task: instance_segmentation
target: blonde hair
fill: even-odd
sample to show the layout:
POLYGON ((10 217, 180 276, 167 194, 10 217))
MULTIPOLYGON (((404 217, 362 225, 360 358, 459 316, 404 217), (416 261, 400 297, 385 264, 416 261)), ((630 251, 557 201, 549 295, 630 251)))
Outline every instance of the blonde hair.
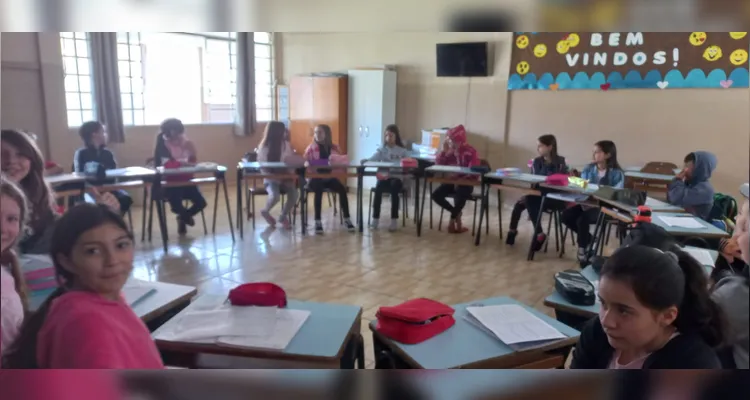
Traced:
MULTIPOLYGON (((15 282, 15 288, 21 299, 24 311, 28 310, 28 292, 17 255, 13 249, 18 238, 17 236, 16 240, 0 252, 0 263, 9 267, 10 273, 15 282)), ((20 214, 19 227, 22 228, 25 224, 28 213, 28 206, 26 198, 19 186, 2 175, 0 175, 0 196, 5 196, 16 202, 20 210, 20 214)))

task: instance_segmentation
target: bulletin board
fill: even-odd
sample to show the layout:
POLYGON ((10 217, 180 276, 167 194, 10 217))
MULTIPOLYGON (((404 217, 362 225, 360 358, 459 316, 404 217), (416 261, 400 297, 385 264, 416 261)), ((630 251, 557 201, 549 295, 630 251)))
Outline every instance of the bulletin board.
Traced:
POLYGON ((515 32, 513 38, 508 90, 558 90, 581 89, 595 90, 630 89, 718 88, 723 89, 748 88, 748 51, 750 47, 750 36, 745 32, 582 32, 578 33, 542 32, 515 32))

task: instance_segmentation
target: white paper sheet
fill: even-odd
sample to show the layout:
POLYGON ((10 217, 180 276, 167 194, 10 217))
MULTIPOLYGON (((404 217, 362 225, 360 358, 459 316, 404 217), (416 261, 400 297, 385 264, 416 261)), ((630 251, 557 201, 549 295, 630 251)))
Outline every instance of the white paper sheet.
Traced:
POLYGON ((710 252, 704 249, 694 248, 683 248, 683 252, 684 251, 689 254, 703 265, 706 266, 712 266, 716 263, 710 252))
POLYGON ((671 227, 677 227, 695 229, 702 229, 706 227, 693 217, 673 217, 659 216, 663 223, 671 227))
POLYGON ((192 310, 179 315, 173 326, 167 331, 162 330, 157 338, 164 340, 205 343, 214 343, 227 346, 281 350, 285 349, 300 329, 311 313, 303 310, 279 309, 275 307, 234 307, 230 305, 225 305, 219 308, 207 310, 192 310))
POLYGON ((125 285, 121 291, 123 296, 128 304, 132 307, 139 303, 143 301, 150 296, 156 293, 156 288, 147 285, 139 284, 133 284, 131 285, 125 285))
POLYGON ((467 307, 467 312, 498 337, 504 343, 508 345, 522 343, 546 341, 565 338, 566 336, 521 306, 512 304, 510 305, 499 305, 479 307, 467 307))
POLYGON ((311 312, 303 310, 280 309, 277 315, 273 329, 266 333, 257 335, 225 336, 217 338, 217 344, 227 346, 245 348, 258 348, 276 350, 284 350, 301 328, 309 316, 311 312))

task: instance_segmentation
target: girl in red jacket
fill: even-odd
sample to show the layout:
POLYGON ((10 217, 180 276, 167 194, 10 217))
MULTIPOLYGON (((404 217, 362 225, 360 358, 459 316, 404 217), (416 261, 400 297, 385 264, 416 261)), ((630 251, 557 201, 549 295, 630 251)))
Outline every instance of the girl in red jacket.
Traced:
MULTIPOLYGON (((467 201, 472 196, 474 185, 441 184, 431 195, 432 200, 441 207, 451 214, 448 229, 449 233, 462 233, 469 230, 462 225, 461 218, 462 211, 467 201), (454 204, 452 205, 447 201, 447 197, 453 196, 454 204)), ((447 139, 444 143, 442 151, 436 156, 436 164, 464 167, 472 167, 480 164, 476 149, 467 143, 466 132, 463 125, 459 125, 447 131, 447 139)), ((458 180, 472 180, 477 178, 473 175, 464 175, 458 174, 454 177, 458 180)))

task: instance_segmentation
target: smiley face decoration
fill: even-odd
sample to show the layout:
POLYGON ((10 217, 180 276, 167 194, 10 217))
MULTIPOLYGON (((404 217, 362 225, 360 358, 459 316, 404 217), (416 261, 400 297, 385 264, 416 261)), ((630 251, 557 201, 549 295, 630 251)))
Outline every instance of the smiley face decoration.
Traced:
POLYGON ((526 90, 530 89, 555 90, 583 89, 602 90, 605 86, 609 93, 631 88, 643 89, 708 88, 750 88, 748 66, 750 62, 750 36, 745 32, 574 32, 567 33, 551 32, 515 32, 511 44, 512 48, 508 86, 509 90, 526 90))

